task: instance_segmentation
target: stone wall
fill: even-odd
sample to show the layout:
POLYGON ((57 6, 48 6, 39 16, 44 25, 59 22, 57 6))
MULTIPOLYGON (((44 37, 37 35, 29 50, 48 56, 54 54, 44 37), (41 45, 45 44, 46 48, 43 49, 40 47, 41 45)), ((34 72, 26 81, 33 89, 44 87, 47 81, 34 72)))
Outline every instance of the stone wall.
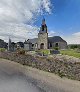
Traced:
POLYGON ((58 48, 61 49, 67 49, 67 43, 65 42, 53 42, 55 43, 49 43, 49 49, 54 49, 55 48, 55 44, 58 43, 58 48), (53 46, 51 47, 50 48, 50 44, 53 46))
POLYGON ((30 45, 29 47, 30 44, 25 43, 24 46, 24 50, 30 50, 30 45))
POLYGON ((67 43, 65 42, 59 42, 59 48, 62 49, 67 49, 67 43))
POLYGON ((61 77, 65 77, 64 76, 71 79, 79 80, 80 82, 80 59, 71 58, 66 56, 67 57, 63 56, 55 56, 49 57, 51 56, 47 57, 33 56, 28 54, 26 55, 20 55, 15 53, 7 52, 0 52, 0 58, 3 58, 8 59, 12 61, 14 61, 20 63, 24 65, 30 66, 35 68, 49 72, 57 74, 61 77))
POLYGON ((58 43, 58 48, 61 49, 67 49, 67 43, 65 42, 54 42, 56 43, 52 43, 52 49, 55 48, 55 44, 58 43))
POLYGON ((38 36, 38 49, 40 49, 41 42, 42 43, 44 43, 44 49, 48 49, 48 33, 39 33, 38 36))

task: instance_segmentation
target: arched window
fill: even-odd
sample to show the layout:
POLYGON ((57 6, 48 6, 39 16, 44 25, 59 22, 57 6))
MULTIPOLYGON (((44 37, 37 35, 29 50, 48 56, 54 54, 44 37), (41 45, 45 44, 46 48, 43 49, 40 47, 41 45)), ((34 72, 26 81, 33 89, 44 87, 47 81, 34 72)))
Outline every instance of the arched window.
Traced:
POLYGON ((44 43, 41 43, 40 48, 40 49, 44 49, 44 43))
POLYGON ((59 44, 57 43, 56 42, 55 47, 58 47, 59 44))
POLYGON ((49 46, 52 47, 52 43, 50 43, 49 46))
POLYGON ((32 44, 32 47, 34 47, 34 44, 32 44))

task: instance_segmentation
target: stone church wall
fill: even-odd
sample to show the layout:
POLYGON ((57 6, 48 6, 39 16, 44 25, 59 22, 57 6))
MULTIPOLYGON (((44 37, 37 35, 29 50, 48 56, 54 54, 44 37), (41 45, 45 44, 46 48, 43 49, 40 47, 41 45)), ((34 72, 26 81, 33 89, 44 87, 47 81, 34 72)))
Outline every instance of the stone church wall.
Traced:
POLYGON ((62 49, 67 49, 67 43, 65 42, 59 42, 59 48, 62 49))
POLYGON ((58 43, 58 48, 61 49, 67 49, 67 43, 65 42, 54 42, 56 43, 49 43, 48 47, 49 45, 49 49, 54 49, 55 48, 55 44, 58 43), (50 48, 50 44, 53 46, 51 47, 50 48))
POLYGON ((48 33, 41 33, 43 34, 39 33, 38 36, 38 49, 40 49, 41 42, 42 43, 44 43, 44 49, 48 49, 48 33))

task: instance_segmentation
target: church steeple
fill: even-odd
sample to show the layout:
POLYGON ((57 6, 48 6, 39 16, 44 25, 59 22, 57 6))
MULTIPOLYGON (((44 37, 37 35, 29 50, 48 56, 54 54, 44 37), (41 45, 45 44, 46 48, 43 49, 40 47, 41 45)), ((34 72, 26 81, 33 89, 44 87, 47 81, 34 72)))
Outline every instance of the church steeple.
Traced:
POLYGON ((42 21, 42 25, 45 25, 45 18, 43 17, 42 21))
POLYGON ((40 32, 38 33, 47 33, 47 26, 45 20, 45 18, 43 16, 42 23, 40 28, 40 32))
POLYGON ((48 49, 48 37, 47 26, 45 21, 45 17, 44 19, 43 17, 41 27, 39 32, 38 35, 38 49, 48 49))

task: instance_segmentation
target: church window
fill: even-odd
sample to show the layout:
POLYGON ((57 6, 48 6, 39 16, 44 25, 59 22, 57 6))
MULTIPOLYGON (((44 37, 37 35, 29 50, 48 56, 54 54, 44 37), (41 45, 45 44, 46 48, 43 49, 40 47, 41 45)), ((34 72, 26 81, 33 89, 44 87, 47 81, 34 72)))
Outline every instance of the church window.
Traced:
POLYGON ((44 31, 44 25, 42 25, 42 31, 44 31))
POLYGON ((52 43, 50 43, 50 47, 52 47, 52 43))
POLYGON ((41 43, 40 48, 40 49, 44 49, 44 43, 41 43))
POLYGON ((55 47, 58 47, 58 43, 57 44, 56 42, 55 47))
POLYGON ((32 44, 32 47, 34 47, 34 44, 32 44))

